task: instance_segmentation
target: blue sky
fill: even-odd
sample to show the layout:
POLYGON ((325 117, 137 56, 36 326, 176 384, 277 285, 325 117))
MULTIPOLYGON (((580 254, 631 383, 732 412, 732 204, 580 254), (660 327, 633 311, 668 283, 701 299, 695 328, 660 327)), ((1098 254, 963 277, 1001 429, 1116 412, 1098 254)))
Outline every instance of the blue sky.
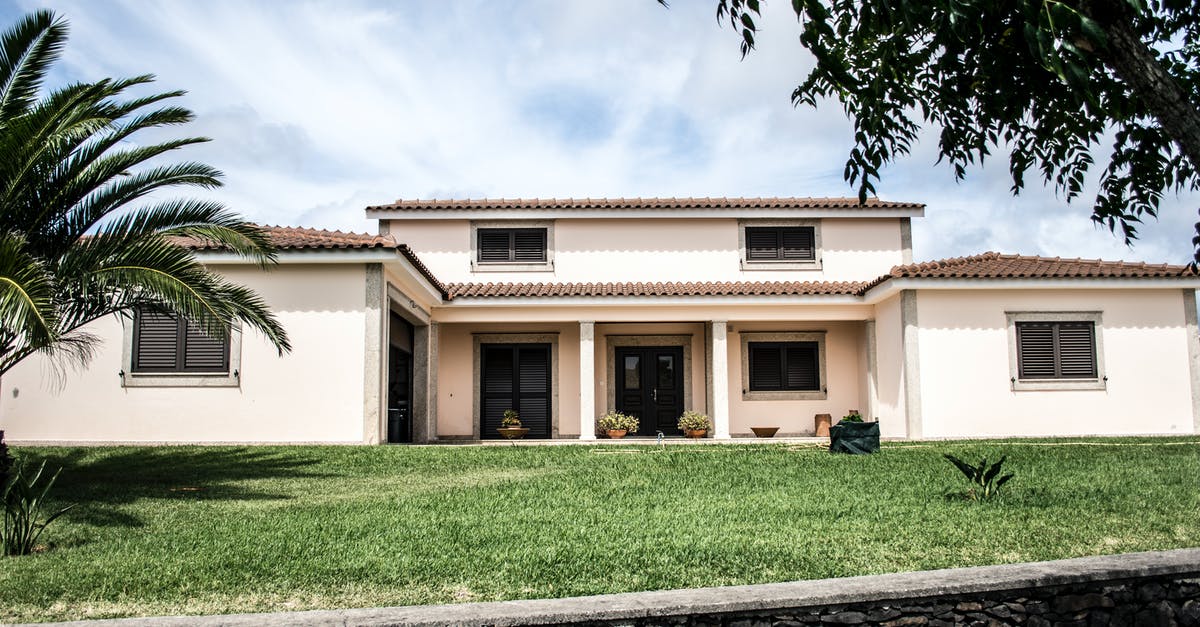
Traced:
MULTIPOLYGON (((668 11, 652 0, 388 2, 61 0, 55 2, 0 0, 0 20, 7 24, 34 7, 49 6, 71 20, 71 38, 56 81, 155 73, 157 89, 187 89, 181 103, 197 113, 197 121, 181 131, 214 139, 176 156, 208 162, 226 172, 225 186, 215 195, 256 222, 373 231, 361 208, 401 198, 708 196, 845 196, 854 192, 840 177, 851 142, 850 124, 836 103, 796 110, 788 98, 813 61, 797 42, 798 27, 786 1, 768 2, 756 52, 740 60, 737 35, 716 22, 713 0, 675 0, 668 11)), ((1003 155, 956 183, 949 168, 938 167, 932 131, 911 155, 887 170, 878 191, 881 198, 925 202, 928 216, 914 223, 915 256, 928 259, 990 251, 1181 262, 1190 260, 1190 238, 1200 193, 1167 198, 1160 221, 1143 226, 1142 239, 1133 250, 1090 223, 1088 198, 1071 206, 1036 184, 1014 199, 1003 155)))

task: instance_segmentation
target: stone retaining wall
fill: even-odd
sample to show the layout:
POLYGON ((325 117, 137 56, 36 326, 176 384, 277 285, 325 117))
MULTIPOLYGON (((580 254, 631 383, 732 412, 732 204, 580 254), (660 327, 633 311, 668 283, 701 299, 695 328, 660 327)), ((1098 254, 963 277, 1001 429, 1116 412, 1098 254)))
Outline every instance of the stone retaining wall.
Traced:
POLYGON ((913 625, 1020 625, 1024 627, 1097 626, 1200 627, 1200 548, 1094 557, 1054 561, 770 584, 617 594, 587 597, 450 605, 194 617, 168 617, 91 621, 90 626, 238 627, 255 625, 342 626, 527 625, 792 627, 850 625, 899 627, 913 625))

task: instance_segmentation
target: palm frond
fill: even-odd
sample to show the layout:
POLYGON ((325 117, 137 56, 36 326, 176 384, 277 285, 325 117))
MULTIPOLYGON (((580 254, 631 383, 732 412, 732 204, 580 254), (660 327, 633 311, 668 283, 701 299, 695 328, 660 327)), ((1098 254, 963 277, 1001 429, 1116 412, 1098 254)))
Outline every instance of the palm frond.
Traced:
POLYGON ((59 58, 67 39, 67 23, 47 10, 39 10, 24 17, 0 36, 0 127, 7 120, 18 115, 34 102, 51 64, 59 58))
POLYGON ((28 253, 25 238, 15 234, 2 234, 0 238, 0 321, 5 337, 19 336, 25 344, 35 349, 52 343, 57 337, 57 320, 53 303, 54 287, 53 280, 44 263, 28 253))

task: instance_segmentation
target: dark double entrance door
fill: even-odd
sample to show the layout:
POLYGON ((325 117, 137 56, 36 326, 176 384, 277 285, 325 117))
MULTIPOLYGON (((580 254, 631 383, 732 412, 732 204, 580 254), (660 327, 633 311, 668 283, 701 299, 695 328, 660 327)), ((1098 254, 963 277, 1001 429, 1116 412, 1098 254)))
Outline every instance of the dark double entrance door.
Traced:
POLYGON ((668 436, 678 435, 677 421, 684 408, 683 379, 683 347, 616 347, 615 352, 616 386, 615 393, 616 409, 620 412, 638 417, 640 423, 637 435, 654 436, 659 431, 668 436))

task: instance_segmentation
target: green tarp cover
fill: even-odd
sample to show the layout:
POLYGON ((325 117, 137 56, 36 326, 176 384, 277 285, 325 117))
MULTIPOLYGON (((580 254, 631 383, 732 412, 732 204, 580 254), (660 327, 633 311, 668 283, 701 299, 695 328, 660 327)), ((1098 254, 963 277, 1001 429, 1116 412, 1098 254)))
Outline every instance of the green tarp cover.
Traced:
POLYGON ((880 433, 878 422, 841 422, 830 428, 830 451, 852 454, 865 454, 877 452, 880 447, 879 439, 880 433))

